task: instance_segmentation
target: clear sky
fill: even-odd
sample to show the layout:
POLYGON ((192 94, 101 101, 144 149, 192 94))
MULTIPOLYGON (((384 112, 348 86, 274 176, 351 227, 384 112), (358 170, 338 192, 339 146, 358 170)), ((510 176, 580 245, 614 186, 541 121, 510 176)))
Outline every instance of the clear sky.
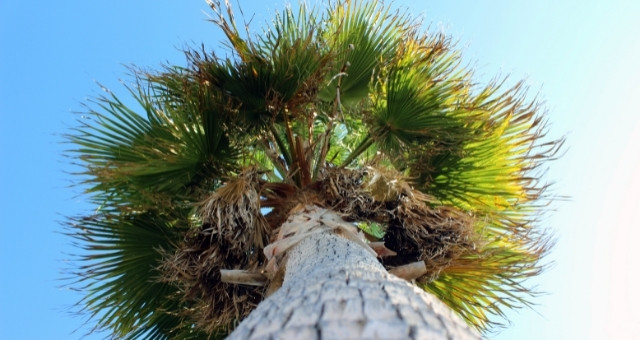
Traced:
MULTIPOLYGON (((394 6, 407 6, 434 29, 445 31, 458 41, 467 61, 475 65, 481 81, 510 73, 512 80, 526 79, 532 93, 546 102, 552 137, 568 136, 565 156, 552 164, 546 179, 555 182, 554 193, 573 197, 568 201, 553 204, 557 211, 544 219, 545 225, 555 230, 559 243, 549 258, 556 264, 533 282, 548 294, 537 299, 536 311, 524 310, 510 314, 512 324, 495 338, 500 339, 640 339, 640 267, 637 249, 640 236, 640 32, 640 0, 583 1, 570 0, 558 1, 396 1, 394 6)), ((5 0, 0 2, 0 227, 0 339, 70 339, 82 337, 90 328, 80 328, 84 319, 68 316, 68 308, 81 296, 62 287, 68 254, 74 252, 69 239, 60 234, 65 216, 87 213, 89 207, 71 185, 69 160, 60 155, 65 148, 61 137, 74 123, 87 97, 101 95, 97 81, 118 93, 125 93, 118 79, 129 80, 125 64, 157 69, 162 63, 185 64, 180 47, 204 44, 211 49, 220 49, 221 33, 205 20, 208 9, 203 0, 163 1, 31 1, 5 0)), ((246 16, 256 13, 252 23, 261 25, 282 2, 240 1, 246 16)))

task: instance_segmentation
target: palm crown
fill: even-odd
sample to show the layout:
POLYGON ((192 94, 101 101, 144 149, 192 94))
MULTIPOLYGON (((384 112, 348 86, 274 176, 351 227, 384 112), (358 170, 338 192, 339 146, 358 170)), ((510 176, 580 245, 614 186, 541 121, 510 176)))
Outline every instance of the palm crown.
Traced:
POLYGON ((500 81, 481 86, 474 81, 472 72, 461 65, 459 55, 445 35, 420 32, 418 23, 406 13, 393 11, 377 2, 341 1, 331 4, 326 11, 291 8, 276 16, 271 26, 255 37, 239 31, 230 8, 213 2, 214 21, 228 37, 229 56, 221 57, 203 50, 187 50, 188 66, 168 66, 158 72, 136 72, 138 82, 128 89, 139 105, 139 110, 132 109, 111 93, 95 101, 90 120, 79 125, 69 137, 75 148, 71 151, 84 167, 82 175, 97 209, 94 215, 71 220, 71 233, 85 250, 75 283, 87 293, 81 303, 99 325, 124 338, 204 337, 225 333, 263 299, 264 288, 221 283, 219 271, 225 268, 259 271, 266 264, 262 253, 291 209, 299 203, 313 203, 334 209, 361 228, 371 240, 381 240, 397 254, 382 261, 388 267, 424 260, 429 271, 414 282, 446 303, 475 327, 487 331, 507 309, 529 304, 532 293, 522 281, 541 272, 540 259, 548 249, 549 239, 536 225, 536 217, 548 201, 537 169, 554 155, 562 141, 543 141, 545 130, 538 103, 526 100, 522 84, 505 89, 500 81))

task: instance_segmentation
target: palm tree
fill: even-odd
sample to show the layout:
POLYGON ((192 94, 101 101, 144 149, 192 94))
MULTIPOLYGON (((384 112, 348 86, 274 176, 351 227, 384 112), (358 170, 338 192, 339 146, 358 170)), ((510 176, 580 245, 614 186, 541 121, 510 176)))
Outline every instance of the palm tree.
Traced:
POLYGON ((319 331, 329 338, 338 327, 352 336, 383 336, 383 331, 420 337, 420 331, 472 337, 477 336, 469 327, 486 333, 499 323, 505 309, 530 305, 534 293, 523 282, 544 268, 539 262, 549 248, 549 236, 537 226, 537 218, 549 201, 540 168, 557 153, 561 140, 544 140, 546 129, 537 101, 528 101, 522 83, 505 88, 503 80, 479 86, 447 36, 421 31, 419 23, 406 12, 395 11, 375 1, 333 1, 326 10, 310 10, 303 5, 275 16, 272 25, 256 36, 239 31, 230 7, 212 1, 213 20, 228 37, 228 55, 220 56, 204 49, 186 51, 187 66, 167 66, 154 72, 135 71, 136 83, 128 88, 138 107, 128 105, 111 92, 94 101, 85 120, 67 137, 74 146, 70 153, 84 169, 79 175, 96 207, 93 215, 70 219, 69 231, 82 250, 73 285, 86 293, 79 305, 96 322, 96 329, 108 330, 115 338, 212 338, 229 334, 244 319, 233 336, 319 331), (336 318, 319 329, 319 313, 308 328, 285 329, 292 319, 309 316, 318 305, 336 318), (384 291, 384 297, 377 300, 374 295, 384 291), (310 308, 310 314, 295 311, 310 308))

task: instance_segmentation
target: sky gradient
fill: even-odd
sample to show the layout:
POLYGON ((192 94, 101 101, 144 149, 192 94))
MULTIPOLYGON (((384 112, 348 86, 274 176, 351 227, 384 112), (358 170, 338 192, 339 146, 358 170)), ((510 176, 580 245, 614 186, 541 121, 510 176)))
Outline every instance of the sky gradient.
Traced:
MULTIPOLYGON (((552 204, 555 210, 542 221, 557 234, 557 245, 548 259, 556 264, 531 283, 547 294, 537 299, 535 311, 525 309, 509 314, 512 323, 494 339, 565 339, 640 338, 640 292, 640 268, 636 242, 640 239, 640 72, 640 2, 636 0, 589 1, 468 1, 395 1, 394 7, 405 8, 424 18, 425 25, 453 36, 468 63, 474 66, 479 82, 486 82, 498 76, 510 75, 509 81, 526 80, 531 94, 544 101, 550 126, 549 138, 568 137, 563 157, 551 164, 546 177, 554 194, 572 197, 552 204)), ((158 70, 162 64, 185 64, 181 48, 203 44, 208 49, 220 50, 221 33, 206 19, 209 11, 204 0, 172 1, 77 1, 49 2, 9 0, 0 2, 0 197, 0 218, 3 234, 0 240, 0 339, 71 339, 83 337, 91 328, 82 326, 84 319, 68 315, 69 307, 82 296, 63 287, 70 253, 75 252, 70 239, 62 234, 64 217, 87 213, 91 208, 72 184, 70 160, 63 157, 63 136, 74 124, 88 98, 101 95, 100 84, 122 95, 126 91, 119 81, 131 82, 126 65, 158 70)), ((255 33, 284 2, 240 1, 245 16, 251 17, 255 33)), ((92 334, 88 339, 102 338, 105 334, 92 334)))

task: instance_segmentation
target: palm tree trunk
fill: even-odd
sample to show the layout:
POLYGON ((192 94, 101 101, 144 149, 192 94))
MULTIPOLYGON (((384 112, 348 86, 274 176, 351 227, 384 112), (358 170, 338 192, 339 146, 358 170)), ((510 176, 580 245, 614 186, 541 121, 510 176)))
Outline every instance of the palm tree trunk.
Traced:
POLYGON ((441 302, 408 282, 388 273, 375 257, 360 244, 328 231, 311 234, 289 249, 284 280, 281 288, 262 302, 230 335, 229 339, 435 339, 478 339, 478 334, 441 302))

